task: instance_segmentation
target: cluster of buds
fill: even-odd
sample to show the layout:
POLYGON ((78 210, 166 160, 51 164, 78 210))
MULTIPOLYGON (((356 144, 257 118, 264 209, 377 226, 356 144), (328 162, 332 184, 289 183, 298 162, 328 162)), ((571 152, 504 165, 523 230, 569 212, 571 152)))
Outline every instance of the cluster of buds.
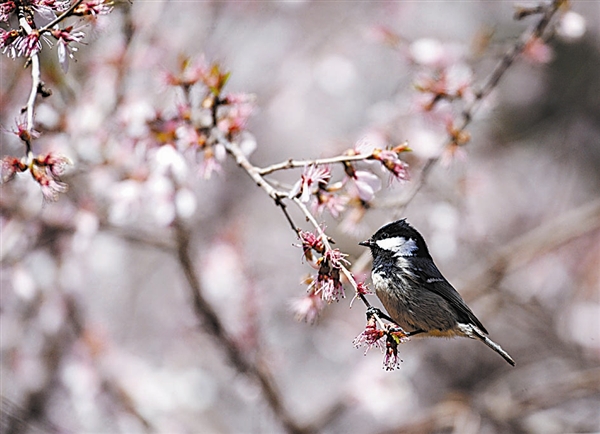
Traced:
POLYGON ((189 57, 181 60, 178 73, 167 73, 165 79, 167 85, 181 87, 187 95, 193 86, 200 85, 205 88, 206 92, 200 104, 200 108, 207 111, 209 117, 202 117, 202 127, 217 127, 230 137, 243 130, 249 117, 253 110, 253 96, 246 94, 224 94, 223 90, 230 77, 231 73, 227 71, 223 71, 217 63, 208 66, 202 61, 193 63, 189 57))
POLYGON ((471 70, 465 65, 458 64, 435 71, 433 75, 424 76, 417 80, 414 87, 418 91, 428 96, 425 101, 421 106, 422 110, 429 112, 433 110, 440 101, 450 101, 470 99, 473 95, 471 70))
POLYGON ((347 256, 337 249, 331 249, 323 240, 321 236, 310 232, 299 231, 299 235, 304 256, 311 266, 318 270, 317 274, 307 279, 309 295, 318 295, 324 302, 329 303, 337 301, 341 298, 345 297, 344 290, 341 279, 342 274, 341 269, 350 263, 344 258, 347 256))
POLYGON ((373 150, 371 158, 381 162, 384 168, 388 170, 392 176, 391 180, 407 181, 409 178, 408 165, 400 159, 400 155, 411 150, 408 146, 408 142, 404 142, 396 146, 384 150, 377 148, 373 150))
POLYGON ((317 260, 318 273, 311 286, 314 286, 314 290, 315 294, 321 294, 322 299, 326 302, 338 301, 340 297, 345 297, 344 290, 341 280, 341 268, 349 263, 345 258, 346 255, 342 253, 338 249, 328 250, 317 260))
POLYGON ((409 339, 401 329, 392 327, 387 327, 383 330, 377 327, 377 318, 373 315, 369 315, 366 326, 364 331, 354 339, 353 344, 357 348, 363 345, 366 346, 365 355, 373 347, 379 348, 384 354, 383 365, 384 369, 390 371, 400 367, 401 360, 398 353, 398 346, 409 339))
POLYGON ((230 76, 230 72, 224 72, 218 64, 207 66, 203 61, 193 62, 188 58, 181 60, 178 72, 165 74, 165 82, 169 85, 181 88, 185 96, 185 102, 179 106, 175 116, 167 117, 159 113, 148 124, 155 141, 158 145, 171 144, 183 151, 190 148, 203 152, 203 160, 199 166, 199 174, 207 180, 216 171, 220 170, 222 160, 225 158, 225 150, 212 129, 218 129, 228 140, 232 140, 245 129, 246 124, 254 109, 253 96, 245 94, 224 94, 223 89, 230 76), (194 86, 199 86, 205 91, 199 102, 194 103, 191 91, 194 86))
POLYGON ((11 156, 4 157, 1 161, 1 179, 2 183, 8 182, 14 178, 17 173, 29 170, 35 181, 40 185, 43 196, 46 201, 57 201, 59 193, 65 193, 68 189, 68 185, 61 181, 60 177, 71 163, 70 159, 64 156, 50 153, 33 158, 28 162, 26 158, 19 159, 11 156))

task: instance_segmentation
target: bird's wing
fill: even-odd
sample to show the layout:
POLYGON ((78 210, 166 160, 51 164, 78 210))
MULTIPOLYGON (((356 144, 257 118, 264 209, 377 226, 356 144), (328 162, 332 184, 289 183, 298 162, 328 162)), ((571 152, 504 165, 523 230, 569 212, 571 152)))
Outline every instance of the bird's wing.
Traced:
POLYGON ((456 312, 460 322, 475 324, 479 329, 488 334, 487 330, 466 304, 460 295, 450 283, 446 280, 437 267, 434 262, 429 259, 414 258, 413 263, 419 273, 414 273, 411 277, 418 285, 440 296, 449 302, 456 312))

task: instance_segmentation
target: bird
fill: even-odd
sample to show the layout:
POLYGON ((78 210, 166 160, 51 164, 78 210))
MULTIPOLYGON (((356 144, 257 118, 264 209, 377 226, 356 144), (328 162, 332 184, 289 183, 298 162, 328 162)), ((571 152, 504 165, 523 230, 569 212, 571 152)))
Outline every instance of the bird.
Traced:
POLYGON ((515 361, 503 348, 488 337, 488 331, 465 302, 457 291, 442 274, 434 263, 423 236, 403 218, 383 226, 368 239, 358 244, 370 248, 373 260, 371 277, 375 292, 387 312, 387 315, 374 307, 369 308, 367 315, 378 313, 381 317, 399 326, 410 336, 418 335, 436 337, 465 337, 481 341, 505 359, 510 365, 515 366, 515 361))

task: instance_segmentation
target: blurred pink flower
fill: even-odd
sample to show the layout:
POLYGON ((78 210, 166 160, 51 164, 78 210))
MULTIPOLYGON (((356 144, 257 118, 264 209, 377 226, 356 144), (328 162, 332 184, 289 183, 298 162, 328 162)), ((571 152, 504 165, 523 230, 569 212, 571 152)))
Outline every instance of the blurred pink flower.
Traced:
POLYGON ((335 218, 339 217, 340 213, 344 210, 346 205, 348 201, 348 198, 344 196, 338 194, 334 194, 324 190, 319 190, 317 193, 317 198, 314 204, 314 208, 320 215, 324 210, 328 210, 331 215, 335 218))
POLYGON ((300 321, 305 321, 309 323, 314 323, 323 309, 325 304, 321 297, 312 291, 307 296, 293 300, 290 307, 296 319, 300 321))
POLYGON ((60 180, 60 177, 64 172, 67 166, 72 164, 69 158, 51 153, 44 156, 39 156, 33 160, 30 166, 30 171, 34 179, 40 184, 45 201, 57 201, 59 193, 65 193, 68 189, 68 185, 60 180))
POLYGON ((554 57, 554 53, 551 47, 545 43, 542 39, 538 38, 531 38, 526 44, 524 48, 522 53, 525 59, 533 63, 538 63, 542 64, 549 63, 554 57))
POLYGON ((14 1, 10 0, 6 1, 6 0, 1 3, 0 4, 0 21, 8 21, 11 14, 12 15, 16 10, 16 5, 14 1))
POLYGON ((352 179, 357 191, 358 195, 362 201, 366 202, 370 202, 374 197, 376 192, 381 189, 381 180, 376 175, 371 172, 366 171, 362 170, 356 170, 352 179))
POLYGON ((11 181, 15 177, 16 173, 21 172, 27 170, 27 165, 23 163, 19 158, 8 156, 1 159, 0 162, 0 183, 4 184, 5 183, 11 181))
POLYGON ((83 2, 76 7, 73 12, 74 15, 83 16, 93 16, 107 14, 111 12, 113 8, 113 2, 109 0, 89 0, 83 2))

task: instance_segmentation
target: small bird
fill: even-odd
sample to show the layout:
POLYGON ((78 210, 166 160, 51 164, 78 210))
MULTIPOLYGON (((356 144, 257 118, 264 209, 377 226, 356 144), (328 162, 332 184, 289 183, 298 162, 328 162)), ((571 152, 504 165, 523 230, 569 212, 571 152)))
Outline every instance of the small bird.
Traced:
POLYGON ((422 235, 408 223, 405 218, 383 226, 369 239, 358 244, 370 248, 373 257, 372 280, 376 294, 381 301, 389 316, 382 313, 376 308, 371 308, 383 318, 396 324, 407 332, 408 336, 419 335, 438 337, 453 337, 460 336, 480 340, 503 357, 510 365, 516 365, 512 357, 497 344, 487 337, 488 332, 454 288, 444 277, 435 265, 422 235))

